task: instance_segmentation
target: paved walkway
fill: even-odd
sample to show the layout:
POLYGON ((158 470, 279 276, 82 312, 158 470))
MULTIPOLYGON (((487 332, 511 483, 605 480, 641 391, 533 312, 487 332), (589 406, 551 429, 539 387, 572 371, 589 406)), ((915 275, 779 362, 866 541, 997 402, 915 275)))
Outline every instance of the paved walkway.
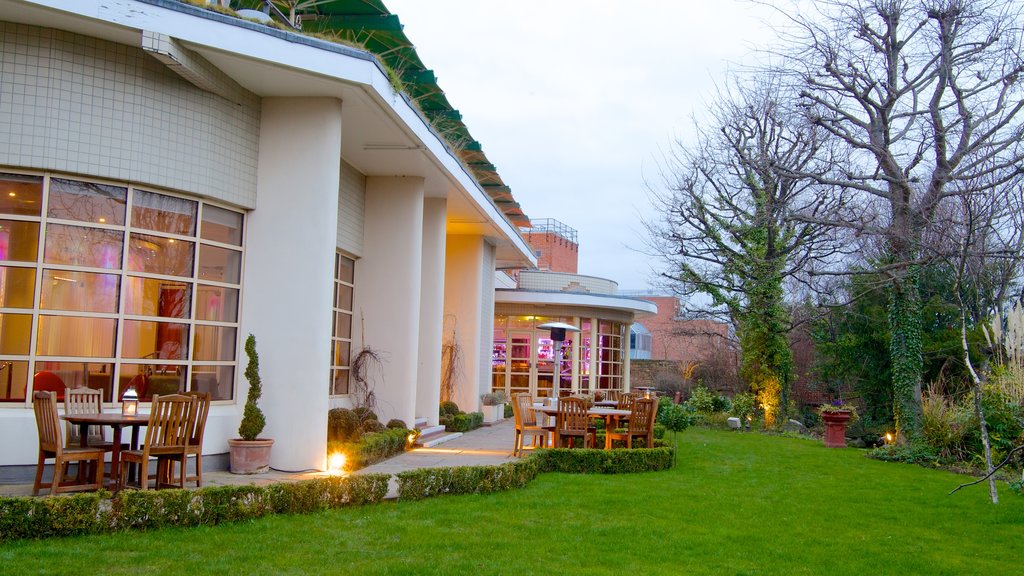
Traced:
MULTIPOLYGON (((514 435, 514 424, 511 418, 500 423, 469 432, 456 439, 432 448, 418 448, 360 470, 355 474, 376 473, 396 474, 403 471, 421 468, 499 464, 516 460, 511 454, 514 435)), ((238 475, 223 471, 204 471, 204 486, 244 485, 248 484, 263 485, 281 482, 292 482, 322 476, 325 472, 284 473, 271 470, 265 474, 251 475, 238 475)), ((30 496, 33 488, 30 484, 0 484, 0 496, 30 496)), ((397 497, 397 481, 392 477, 388 497, 397 497)))

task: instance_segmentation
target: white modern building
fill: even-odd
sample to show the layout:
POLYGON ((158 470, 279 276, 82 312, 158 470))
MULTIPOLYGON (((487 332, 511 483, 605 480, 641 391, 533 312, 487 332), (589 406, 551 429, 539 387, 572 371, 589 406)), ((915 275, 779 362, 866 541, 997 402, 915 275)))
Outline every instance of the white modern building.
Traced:
MULTIPOLYGON (((169 0, 0 0, 0 439, 0 478, 34 467, 37 453, 31 398, 32 389, 87 386, 102 390, 111 410, 130 383, 144 396, 184 390, 209 391, 214 397, 203 453, 222 454, 236 432, 246 391, 242 343, 249 332, 256 336, 264 388, 265 436, 276 440, 271 466, 281 469, 325 468, 327 409, 350 402, 349 363, 356 351, 370 347, 383 359, 374 389, 381 418, 437 419, 443 320, 458 317, 458 337, 464 350, 488 350, 492 331, 495 269, 533 266, 535 259, 511 220, 522 217, 512 202, 499 203, 408 97, 395 91, 384 66, 370 53, 169 0)), ((468 355, 464 370, 472 398, 489 389, 490 367, 484 355, 468 355)))

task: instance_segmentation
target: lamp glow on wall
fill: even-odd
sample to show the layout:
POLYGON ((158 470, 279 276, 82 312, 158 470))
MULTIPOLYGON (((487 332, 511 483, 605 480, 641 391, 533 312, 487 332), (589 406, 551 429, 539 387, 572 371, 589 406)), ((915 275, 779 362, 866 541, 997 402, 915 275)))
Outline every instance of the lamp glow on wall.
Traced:
POLYGON ((573 325, 561 322, 549 322, 537 326, 538 329, 548 330, 555 349, 554 359, 555 363, 553 378, 553 389, 552 394, 554 398, 558 398, 560 389, 561 377, 562 344, 566 337, 566 332, 580 332, 580 329, 573 325))

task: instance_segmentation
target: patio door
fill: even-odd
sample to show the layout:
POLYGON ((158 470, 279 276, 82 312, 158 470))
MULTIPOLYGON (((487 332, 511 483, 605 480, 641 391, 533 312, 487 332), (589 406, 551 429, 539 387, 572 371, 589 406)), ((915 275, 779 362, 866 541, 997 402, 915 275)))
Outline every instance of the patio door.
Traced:
POLYGON ((530 332, 510 332, 508 342, 508 389, 510 394, 528 392, 535 395, 532 383, 532 370, 534 361, 533 354, 534 349, 530 332))

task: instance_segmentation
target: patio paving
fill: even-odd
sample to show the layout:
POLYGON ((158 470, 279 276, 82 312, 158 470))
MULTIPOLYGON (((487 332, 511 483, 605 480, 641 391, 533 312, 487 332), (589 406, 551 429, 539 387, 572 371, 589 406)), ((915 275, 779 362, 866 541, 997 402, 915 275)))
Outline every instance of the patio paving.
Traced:
MULTIPOLYGON (((493 465, 514 461, 511 448, 514 437, 514 422, 509 418, 495 425, 474 430, 446 443, 430 448, 417 448, 355 472, 355 474, 378 473, 396 474, 408 470, 431 467, 493 465)), ((247 485, 263 485, 281 482, 293 482, 323 476, 326 472, 285 473, 272 470, 266 473, 255 475, 238 475, 225 471, 203 471, 204 486, 247 485)), ((31 496, 33 486, 29 484, 0 484, 0 496, 31 496)), ((392 476, 388 497, 397 497, 397 480, 392 476)))

